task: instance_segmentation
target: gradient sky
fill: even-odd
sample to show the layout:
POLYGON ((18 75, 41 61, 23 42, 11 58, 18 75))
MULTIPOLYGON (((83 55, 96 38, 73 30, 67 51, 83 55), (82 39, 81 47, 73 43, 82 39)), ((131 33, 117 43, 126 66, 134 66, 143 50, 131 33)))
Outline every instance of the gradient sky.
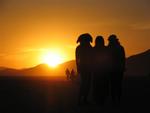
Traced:
POLYGON ((34 66, 41 63, 40 57, 47 51, 59 51, 65 61, 74 59, 75 54, 74 54, 76 46, 77 46, 76 41, 77 38, 81 33, 90 32, 94 39, 97 35, 103 35, 106 41, 106 46, 108 36, 113 33, 117 34, 120 41, 125 48, 127 56, 139 53, 146 50, 150 48, 150 13, 149 15, 150 7, 150 0, 0 0, 0 66, 4 66, 17 68, 21 68, 34 66))

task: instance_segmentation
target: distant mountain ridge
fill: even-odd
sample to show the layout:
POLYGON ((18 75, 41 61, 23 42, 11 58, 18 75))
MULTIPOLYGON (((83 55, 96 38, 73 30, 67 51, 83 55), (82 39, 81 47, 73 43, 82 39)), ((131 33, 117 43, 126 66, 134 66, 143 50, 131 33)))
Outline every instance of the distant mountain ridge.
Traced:
POLYGON ((131 56, 132 57, 128 57, 126 63, 126 67, 127 69, 125 74, 129 76, 131 75, 134 76, 139 76, 143 75, 141 76, 146 76, 150 74, 150 49, 148 49, 148 50, 139 54, 131 56))
MULTIPOLYGON (((61 64, 56 68, 54 69, 47 66, 49 65, 44 64, 40 64, 34 67, 25 69, 18 70, 16 69, 6 68, 4 67, 0 67, 0 76, 57 76, 65 76, 65 71, 67 68, 71 71, 73 68, 76 72, 76 65, 75 60, 71 60, 61 64)), ((147 50, 147 51, 140 53, 136 55, 131 56, 126 59, 126 69, 125 76, 145 76, 150 75, 150 49, 147 50)))
POLYGON ((49 67, 47 64, 40 64, 34 67, 23 69, 16 69, 10 68, 0 67, 0 76, 65 76, 65 71, 67 68, 71 71, 72 69, 76 70, 75 60, 71 60, 59 65, 58 67, 54 68, 49 67))
POLYGON ((0 71, 6 69, 5 67, 0 67, 0 71))

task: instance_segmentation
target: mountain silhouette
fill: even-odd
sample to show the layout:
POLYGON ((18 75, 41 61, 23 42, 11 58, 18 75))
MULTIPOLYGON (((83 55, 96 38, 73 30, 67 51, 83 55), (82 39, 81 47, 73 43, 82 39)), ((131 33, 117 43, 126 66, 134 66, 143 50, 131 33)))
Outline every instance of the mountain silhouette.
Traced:
POLYGON ((0 76, 65 76, 65 71, 67 67, 69 70, 74 69, 76 69, 75 61, 73 60, 71 60, 59 65, 58 67, 54 68, 49 67, 47 64, 40 64, 36 66, 30 68, 20 69, 16 69, 10 68, 0 67, 0 76))
MULTIPOLYGON (((65 71, 67 68, 71 71, 73 68, 76 72, 76 65, 75 60, 71 60, 61 64, 56 68, 50 68, 48 65, 44 64, 40 64, 34 67, 23 69, 19 70, 10 68, 0 67, 0 76, 65 76, 65 71)), ((129 57, 126 60, 126 70, 125 75, 128 76, 146 76, 150 75, 150 49, 146 51, 129 57)))
POLYGON ((0 76, 16 76, 20 75, 20 70, 9 68, 1 68, 0 71, 0 76))
POLYGON ((60 70, 63 72, 64 72, 67 68, 71 71, 73 68, 75 72, 76 70, 76 64, 75 60, 70 60, 72 61, 68 61, 64 63, 59 65, 60 70))
POLYGON ((22 75, 27 76, 48 76, 49 75, 51 71, 49 67, 47 66, 49 65, 44 64, 40 64, 36 66, 31 68, 22 69, 21 71, 22 75))
POLYGON ((130 56, 132 57, 127 58, 126 65, 126 69, 127 69, 125 73, 127 76, 146 76, 150 74, 150 49, 144 52, 136 55, 130 56))
POLYGON ((0 67, 0 71, 7 69, 6 67, 0 67))

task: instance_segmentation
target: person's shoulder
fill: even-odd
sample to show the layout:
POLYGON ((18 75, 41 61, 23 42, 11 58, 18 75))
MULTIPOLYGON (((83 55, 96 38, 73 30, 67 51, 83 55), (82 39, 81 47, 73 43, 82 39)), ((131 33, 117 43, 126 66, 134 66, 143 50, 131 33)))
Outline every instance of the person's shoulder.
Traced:
POLYGON ((109 45, 105 46, 107 49, 110 49, 111 47, 112 46, 109 45))
POLYGON ((118 47, 122 50, 124 50, 124 47, 121 45, 118 47))
POLYGON ((77 49, 81 48, 81 45, 79 45, 75 48, 77 49))
POLYGON ((110 47, 109 46, 105 46, 104 49, 106 50, 110 50, 110 47))
POLYGON ((90 48, 93 48, 92 45, 87 46, 90 48))
POLYGON ((91 50, 94 48, 90 45, 87 46, 85 46, 84 49, 91 50))
POLYGON ((105 50, 106 49, 110 48, 108 46, 104 46, 105 50))
POLYGON ((104 49, 105 53, 109 53, 113 50, 108 46, 105 46, 104 49))
POLYGON ((81 48, 80 45, 78 45, 75 50, 77 52, 79 52, 81 48))

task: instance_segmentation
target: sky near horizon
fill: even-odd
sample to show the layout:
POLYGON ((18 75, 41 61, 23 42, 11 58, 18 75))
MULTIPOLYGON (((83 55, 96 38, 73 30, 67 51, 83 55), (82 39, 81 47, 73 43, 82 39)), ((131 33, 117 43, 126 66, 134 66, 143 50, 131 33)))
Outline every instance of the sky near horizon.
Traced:
POLYGON ((3 66, 17 68, 31 67, 43 62, 40 60, 43 55, 49 51, 55 51, 60 53, 64 63, 64 61, 75 59, 75 49, 77 45, 76 42, 78 36, 83 33, 89 33, 93 36, 93 40, 98 34, 104 36, 107 46, 107 39, 110 34, 115 33, 119 38, 121 43, 125 48, 127 56, 128 56, 142 52, 150 48, 150 13, 149 15, 150 7, 150 0, 0 0, 0 66, 3 66))

